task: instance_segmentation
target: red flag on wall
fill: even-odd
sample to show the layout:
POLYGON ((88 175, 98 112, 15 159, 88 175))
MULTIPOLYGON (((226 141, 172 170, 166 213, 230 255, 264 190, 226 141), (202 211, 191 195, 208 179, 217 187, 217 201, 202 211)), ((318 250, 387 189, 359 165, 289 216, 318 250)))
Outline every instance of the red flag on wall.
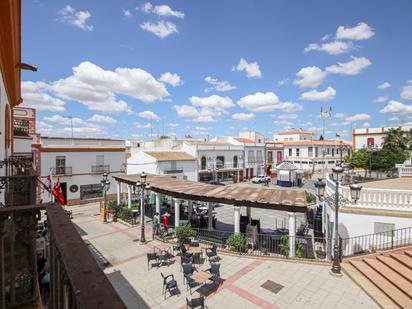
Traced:
POLYGON ((60 180, 59 178, 53 189, 52 193, 56 200, 56 201, 62 205, 65 205, 65 200, 60 184, 60 180))

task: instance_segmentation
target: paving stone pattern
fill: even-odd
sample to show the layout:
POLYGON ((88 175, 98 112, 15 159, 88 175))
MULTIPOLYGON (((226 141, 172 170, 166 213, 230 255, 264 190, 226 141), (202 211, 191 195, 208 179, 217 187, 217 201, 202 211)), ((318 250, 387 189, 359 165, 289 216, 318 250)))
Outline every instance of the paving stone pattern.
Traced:
MULTIPOLYGON (((355 283, 345 276, 338 278, 332 277, 329 273, 329 266, 252 258, 222 255, 221 266, 221 277, 225 280, 218 289, 206 298, 206 304, 208 309, 219 308, 335 308, 379 308, 355 283), (276 294, 262 287, 269 279, 284 287, 276 294)), ((180 270, 180 258, 176 258, 173 264, 169 266, 155 267, 148 270, 146 252, 153 252, 153 246, 160 245, 158 241, 151 240, 150 224, 146 224, 148 242, 143 246, 139 241, 140 231, 139 227, 130 228, 118 223, 103 224, 96 215, 99 211, 98 204, 71 206, 74 216, 73 221, 82 231, 83 239, 88 240, 100 263, 106 263, 107 267, 103 265, 104 271, 111 282, 128 308, 185 308, 186 297, 191 298, 200 296, 193 290, 193 296, 188 292, 183 282, 183 276, 180 270), (171 296, 167 295, 166 300, 162 292, 162 282, 161 273, 174 275, 181 293, 177 296, 171 296)), ((200 268, 207 269, 210 264, 206 261, 200 268)))

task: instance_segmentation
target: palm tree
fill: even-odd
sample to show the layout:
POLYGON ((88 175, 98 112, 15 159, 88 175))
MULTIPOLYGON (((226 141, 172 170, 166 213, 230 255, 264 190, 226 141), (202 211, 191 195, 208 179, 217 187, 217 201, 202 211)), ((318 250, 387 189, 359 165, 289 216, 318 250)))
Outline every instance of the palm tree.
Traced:
POLYGON ((397 128, 390 128, 387 133, 382 144, 382 148, 397 152, 401 152, 406 150, 410 148, 411 145, 412 147, 412 138, 411 140, 412 135, 412 131, 408 132, 406 135, 400 126, 397 128))

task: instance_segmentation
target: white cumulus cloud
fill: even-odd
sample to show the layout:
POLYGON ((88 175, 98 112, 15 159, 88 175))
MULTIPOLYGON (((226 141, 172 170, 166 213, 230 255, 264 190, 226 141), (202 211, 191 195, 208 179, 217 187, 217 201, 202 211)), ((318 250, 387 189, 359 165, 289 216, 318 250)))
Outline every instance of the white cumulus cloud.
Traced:
POLYGON ((407 85, 405 85, 402 89, 401 96, 403 99, 412 100, 412 80, 408 80, 410 81, 407 81, 407 85))
POLYGON ((382 90, 386 89, 392 86, 391 85, 389 82, 385 82, 377 86, 377 89, 382 90))
POLYGON ((94 114, 93 116, 88 119, 88 121, 95 122, 99 122, 104 123, 113 124, 117 123, 117 120, 111 117, 97 114, 94 114))
POLYGON ((264 93, 258 91, 257 93, 250 95, 245 96, 239 99, 237 103, 240 107, 244 108, 249 111, 254 112, 269 112, 276 109, 286 111, 294 111, 301 110, 302 106, 299 104, 288 102, 281 102, 276 94, 272 92, 268 92, 264 93))
POLYGON ((324 43, 320 44, 314 43, 309 44, 304 50, 304 52, 317 51, 322 51, 327 53, 331 55, 337 55, 345 53, 351 50, 352 46, 351 44, 347 42, 338 41, 334 41, 332 42, 324 43))
POLYGON ((232 69, 240 72, 245 71, 246 73, 248 78, 258 78, 258 79, 262 78, 262 74, 260 70, 260 68, 257 62, 252 62, 248 63, 244 58, 241 58, 239 64, 235 67, 232 69))
POLYGON ((177 25, 171 22, 160 20, 162 21, 152 22, 145 22, 139 26, 142 28, 142 29, 152 33, 162 39, 163 39, 170 35, 174 33, 178 33, 177 25))
POLYGON ((356 26, 352 27, 339 26, 336 32, 336 38, 341 40, 345 39, 350 40, 366 40, 374 36, 375 34, 373 30, 370 26, 363 22, 359 22, 356 26))
POLYGON ((165 73, 164 73, 160 76, 159 81, 172 85, 174 88, 183 84, 183 82, 181 78, 178 74, 174 73, 167 72, 165 73))
POLYGON ((318 101, 328 101, 334 99, 336 94, 336 90, 335 89, 331 87, 327 87, 324 91, 312 90, 301 94, 300 97, 301 100, 318 101))
POLYGON ((408 105, 394 100, 390 100, 386 106, 382 109, 379 111, 382 113, 391 113, 404 114, 408 114, 412 113, 412 105, 408 105))
POLYGON ((390 98, 387 96, 381 96, 377 97, 377 98, 372 101, 376 103, 381 103, 385 102, 390 98))
POLYGON ((85 11, 77 10, 71 6, 67 4, 64 8, 59 11, 59 16, 58 20, 65 23, 73 25, 83 30, 87 31, 91 31, 93 30, 93 26, 86 23, 91 16, 90 12, 89 11, 85 11))
POLYGON ((178 11, 173 10, 170 6, 166 5, 158 5, 154 6, 149 2, 147 2, 143 4, 141 8, 144 12, 148 13, 152 13, 157 15, 161 17, 169 17, 184 18, 185 15, 184 12, 178 11))
POLYGON ((371 65, 371 61, 368 59, 364 57, 350 57, 353 59, 345 63, 339 63, 335 65, 329 66, 324 69, 329 73, 347 75, 356 75, 371 65))
POLYGON ((232 86, 228 81, 220 81, 216 79, 211 77, 212 76, 208 76, 204 78, 206 79, 205 80, 211 87, 205 89, 205 92, 208 92, 213 90, 221 92, 232 91, 230 90, 236 89, 236 86, 232 86))
POLYGON ((22 81, 22 94, 23 102, 22 106, 33 108, 39 111, 65 112, 65 102, 49 94, 50 87, 47 83, 42 82, 22 81))
POLYGON ((44 117, 43 120, 60 124, 66 125, 70 125, 72 124, 76 126, 77 125, 82 125, 86 123, 81 119, 76 117, 73 117, 58 115, 57 114, 52 116, 46 117, 44 117))
POLYGON ((372 117, 368 114, 364 113, 359 113, 361 114, 357 114, 347 117, 346 120, 348 122, 365 121, 370 119, 372 117))
POLYGON ((295 74, 301 79, 294 80, 294 84, 300 86, 298 87, 305 88, 309 87, 311 88, 315 88, 322 84, 327 74, 326 72, 322 71, 319 67, 313 66, 311 67, 305 67, 299 70, 300 71, 295 74))
POLYGON ((232 115, 232 119, 240 121, 245 121, 253 119, 255 116, 255 114, 251 113, 236 113, 232 115))
POLYGON ((219 110, 221 110, 235 106, 234 105, 232 99, 226 96, 227 97, 223 97, 216 95, 211 95, 213 96, 205 97, 200 97, 194 96, 190 98, 190 100, 193 106, 212 108, 219 110))
POLYGON ((147 110, 146 111, 140 112, 139 111, 138 116, 143 118, 157 121, 161 119, 160 118, 158 115, 151 111, 147 110))

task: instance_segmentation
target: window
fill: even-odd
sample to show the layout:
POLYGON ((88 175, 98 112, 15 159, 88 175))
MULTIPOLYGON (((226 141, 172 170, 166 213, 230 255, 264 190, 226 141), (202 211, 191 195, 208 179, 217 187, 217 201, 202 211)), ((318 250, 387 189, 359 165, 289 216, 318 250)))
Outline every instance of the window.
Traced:
POLYGON ((332 156, 336 155, 335 154, 335 148, 332 148, 332 156))
POLYGON ((11 125, 10 114, 10 110, 9 105, 6 105, 5 112, 5 148, 8 149, 10 148, 11 144, 11 125))
POLYGON ((311 157, 313 156, 313 147, 309 146, 311 147, 308 147, 308 156, 311 157))
POLYGON ((292 148, 289 148, 288 151, 288 155, 291 156, 292 156, 292 148))
POLYGON ((103 196, 102 191, 102 187, 100 183, 99 184, 81 185, 80 186, 80 198, 81 200, 95 198, 101 197, 103 196))
POLYGON ((201 170, 206 170, 206 158, 207 157, 203 156, 201 158, 201 170))
POLYGON ((330 148, 327 148, 327 153, 329 156, 330 152, 330 148))
POLYGON ((273 152, 272 151, 268 151, 267 155, 268 153, 268 160, 267 158, 268 163, 272 163, 273 161, 273 152))
POLYGON ((233 168, 237 168, 238 166, 238 157, 235 155, 233 158, 233 168))
POLYGON ((219 168, 224 168, 224 156, 217 156, 216 159, 216 167, 219 168))
POLYGON ((56 174, 59 175, 65 174, 66 166, 66 160, 65 156, 56 156, 56 174))
POLYGON ((318 152, 318 147, 315 147, 315 157, 318 157, 319 152, 318 154, 319 150, 318 152))
POLYGON ((386 233, 386 236, 391 236, 390 230, 391 231, 395 229, 395 224, 378 222, 374 222, 374 234, 381 233, 386 233))
POLYGON ((372 148, 373 147, 375 143, 374 142, 374 138, 367 138, 367 146, 368 148, 372 148))
POLYGON ((176 163, 178 162, 174 161, 171 161, 171 170, 177 170, 177 164, 176 163))
POLYGON ((248 150, 248 162, 252 163, 253 162, 255 161, 254 155, 254 151, 252 150, 248 150))
POLYGON ((300 155, 300 149, 298 148, 296 148, 296 156, 299 157, 300 155))
POLYGON ((104 164, 104 155, 96 155, 96 165, 99 166, 103 166, 104 164))
POLYGON ((263 163, 263 155, 262 150, 257 150, 256 153, 257 159, 257 163, 263 163))

